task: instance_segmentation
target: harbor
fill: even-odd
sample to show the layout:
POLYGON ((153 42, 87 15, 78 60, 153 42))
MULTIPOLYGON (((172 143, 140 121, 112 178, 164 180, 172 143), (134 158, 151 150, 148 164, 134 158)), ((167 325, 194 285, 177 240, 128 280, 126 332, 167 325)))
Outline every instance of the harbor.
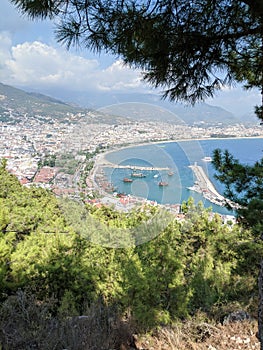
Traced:
POLYGON ((167 144, 165 150, 172 158, 167 161, 150 157, 153 152, 147 144, 146 150, 138 148, 138 154, 129 148, 121 150, 120 153, 114 152, 109 155, 99 154, 96 160, 96 172, 97 189, 103 186, 105 192, 114 196, 118 193, 126 194, 128 196, 144 198, 162 204, 172 205, 181 203, 191 197, 193 197, 196 203, 202 201, 205 207, 212 208, 213 211, 224 215, 233 215, 233 210, 238 208, 237 204, 226 198, 221 190, 215 188, 214 182, 212 178, 213 174, 213 168, 206 163, 210 161, 211 148, 213 143, 207 142, 203 153, 197 156, 191 156, 191 162, 185 157, 180 156, 182 151, 180 144, 167 144), (207 166, 209 169, 209 176, 206 172, 207 166), (101 171, 105 176, 99 175, 101 171))

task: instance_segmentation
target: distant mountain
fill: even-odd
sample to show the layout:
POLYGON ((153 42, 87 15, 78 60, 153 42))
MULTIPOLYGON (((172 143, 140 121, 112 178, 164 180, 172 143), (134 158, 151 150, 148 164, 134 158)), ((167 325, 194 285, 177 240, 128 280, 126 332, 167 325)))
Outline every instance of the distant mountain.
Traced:
POLYGON ((138 120, 143 120, 150 121, 148 120, 160 121, 179 124, 183 123, 191 125, 199 125, 206 126, 218 124, 218 125, 225 124, 233 124, 238 123, 238 119, 233 116, 233 114, 223 109, 223 108, 211 106, 205 103, 201 103, 197 104, 193 107, 189 106, 185 106, 181 104, 167 105, 162 101, 155 101, 148 98, 151 103, 139 102, 125 102, 100 108, 99 110, 105 113, 118 114, 116 115, 125 116, 138 120))
POLYGON ((235 124, 240 122, 240 119, 236 118, 232 113, 220 107, 213 106, 205 103, 199 103, 194 106, 187 106, 180 103, 170 102, 166 100, 162 100, 160 96, 156 94, 152 94, 132 93, 134 94, 103 92, 104 93, 84 92, 78 92, 61 91, 57 92, 54 92, 54 95, 65 100, 76 103, 84 107, 96 109, 107 112, 117 114, 124 117, 129 117, 138 120, 155 120, 176 123, 180 121, 187 124, 207 125, 224 124, 235 124), (146 104, 152 105, 152 107, 156 109, 156 113, 151 114, 150 109, 146 104), (156 107, 159 111, 163 111, 158 113, 156 107))
POLYGON ((248 111, 248 113, 241 115, 239 118, 240 123, 247 124, 257 124, 257 125, 259 124, 259 120, 257 116, 256 116, 254 112, 250 112, 250 114, 248 111))
POLYGON ((202 126, 228 125, 240 123, 249 124, 257 123, 257 119, 252 117, 237 118, 230 112, 220 107, 210 105, 206 103, 199 103, 194 106, 187 106, 180 103, 173 103, 166 100, 162 100, 160 96, 156 94, 129 93, 131 94, 122 93, 102 92, 101 93, 88 91, 79 92, 60 89, 44 91, 47 95, 37 92, 28 92, 6 85, 0 83, 0 120, 4 119, 8 113, 5 111, 12 109, 21 115, 27 114, 29 115, 56 118, 62 121, 69 114, 83 114, 87 115, 90 110, 94 114, 90 120, 91 122, 115 124, 124 122, 128 119, 150 121, 155 121, 202 126))
POLYGON ((66 104, 68 103, 62 101, 46 95, 40 93, 34 92, 28 92, 28 94, 32 96, 38 98, 36 99, 40 99, 49 103, 53 103, 65 105, 69 106, 69 104, 66 104))

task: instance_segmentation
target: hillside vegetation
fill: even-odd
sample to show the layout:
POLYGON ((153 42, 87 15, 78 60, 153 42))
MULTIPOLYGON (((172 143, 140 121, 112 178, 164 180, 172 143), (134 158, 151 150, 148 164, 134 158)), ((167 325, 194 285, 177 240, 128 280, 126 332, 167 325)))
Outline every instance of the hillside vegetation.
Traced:
POLYGON ((0 83, 1 106, 7 110, 11 109, 22 114, 26 113, 30 115, 51 116, 55 118, 61 118, 65 117, 67 113, 77 114, 78 113, 83 113, 86 111, 84 109, 75 107, 58 100, 52 98, 41 94, 37 94, 29 93, 17 88, 0 83))
POLYGON ((37 93, 30 93, 14 87, 0 83, 0 122, 9 123, 15 123, 26 120, 24 118, 29 118, 37 119, 45 123, 57 121, 63 123, 71 121, 71 122, 75 123, 82 118, 88 123, 98 123, 113 124, 127 122, 127 118, 114 115, 106 114, 96 111, 70 104, 43 94, 37 93))
MULTIPOLYGON (((186 220, 180 223, 172 219, 157 237, 137 247, 134 242, 125 248, 116 249, 93 243, 94 239, 89 234, 89 221, 94 227, 94 219, 98 224, 98 235, 108 234, 108 227, 119 236, 122 232, 135 232, 140 223, 158 215, 158 209, 149 207, 139 208, 128 213, 121 213, 106 207, 96 208, 79 204, 85 226, 85 231, 69 217, 62 202, 49 192, 39 188, 26 188, 21 186, 16 178, 7 172, 3 160, 0 169, 0 284, 1 291, 0 326, 0 343, 3 349, 117 349, 123 343, 132 343, 131 333, 143 334, 173 327, 187 320, 200 319, 204 322, 220 323, 232 311, 243 310, 255 317, 257 306, 257 268, 258 258, 262 253, 262 245, 256 241, 250 232, 239 227, 223 225, 219 216, 210 217, 209 212, 200 205, 194 206, 190 201, 185 204, 186 220)), ((192 342, 201 340, 193 335, 192 342)))

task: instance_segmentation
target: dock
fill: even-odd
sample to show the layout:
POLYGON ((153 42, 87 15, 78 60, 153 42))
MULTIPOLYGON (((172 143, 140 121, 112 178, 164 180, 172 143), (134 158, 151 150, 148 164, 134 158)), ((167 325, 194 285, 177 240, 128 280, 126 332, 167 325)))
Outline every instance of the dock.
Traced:
POLYGON ((202 167, 196 164, 188 166, 193 170, 197 181, 195 182, 194 186, 187 188, 190 190, 200 193, 207 199, 211 202, 215 204, 220 206, 224 206, 225 204, 229 204, 232 208, 236 208, 236 203, 234 203, 229 200, 220 194, 218 192, 204 171, 202 167))
POLYGON ((144 166, 126 165, 121 165, 112 163, 104 160, 103 163, 100 164, 101 167, 106 167, 118 169, 130 169, 136 171, 171 171, 171 169, 167 167, 156 167, 144 166))

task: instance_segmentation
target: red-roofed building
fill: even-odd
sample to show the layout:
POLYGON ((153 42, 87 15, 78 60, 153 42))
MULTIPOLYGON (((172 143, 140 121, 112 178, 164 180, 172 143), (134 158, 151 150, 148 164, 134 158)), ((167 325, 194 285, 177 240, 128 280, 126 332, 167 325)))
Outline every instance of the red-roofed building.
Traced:
POLYGON ((56 174, 58 170, 57 168, 45 166, 39 170, 36 175, 33 181, 33 182, 38 183, 48 183, 53 179, 56 174))

